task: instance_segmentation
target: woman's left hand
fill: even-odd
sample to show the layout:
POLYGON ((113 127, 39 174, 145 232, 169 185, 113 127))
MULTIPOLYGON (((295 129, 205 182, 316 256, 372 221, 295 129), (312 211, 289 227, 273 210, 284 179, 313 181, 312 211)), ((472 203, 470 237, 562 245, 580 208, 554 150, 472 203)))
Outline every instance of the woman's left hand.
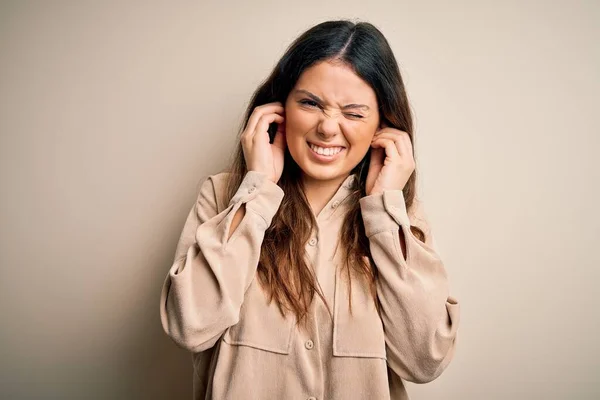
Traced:
POLYGON ((415 163, 413 155, 411 140, 408 133, 382 124, 380 129, 375 133, 371 145, 371 157, 366 182, 366 195, 382 194, 384 190, 402 190, 415 169, 415 163))

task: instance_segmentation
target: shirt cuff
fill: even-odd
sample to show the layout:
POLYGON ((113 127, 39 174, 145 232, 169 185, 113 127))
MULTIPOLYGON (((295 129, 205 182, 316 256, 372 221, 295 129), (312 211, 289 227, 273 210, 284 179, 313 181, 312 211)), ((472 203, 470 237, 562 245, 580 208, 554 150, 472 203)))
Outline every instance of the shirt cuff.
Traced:
POLYGON ((269 179, 266 174, 256 171, 248 171, 241 183, 237 191, 229 202, 229 207, 238 203, 246 203, 246 207, 258 214, 264 219, 269 227, 273 217, 277 211, 281 203, 284 196, 284 191, 275 183, 269 179))
POLYGON ((366 234, 368 238, 377 233, 399 228, 402 225, 410 228, 410 220, 407 213, 405 202, 402 190, 384 190, 383 193, 362 197, 359 201, 366 234))

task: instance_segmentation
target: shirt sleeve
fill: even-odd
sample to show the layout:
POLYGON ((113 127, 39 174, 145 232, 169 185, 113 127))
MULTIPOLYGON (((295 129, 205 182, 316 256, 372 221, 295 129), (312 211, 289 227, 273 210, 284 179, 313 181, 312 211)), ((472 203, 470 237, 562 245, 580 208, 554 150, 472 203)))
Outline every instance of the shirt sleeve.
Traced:
POLYGON ((367 196, 360 199, 361 211, 372 256, 378 270, 377 292, 381 307, 381 316, 385 332, 386 350, 389 368, 402 379, 417 383, 426 383, 438 377, 449 364, 455 351, 460 314, 460 306, 455 297, 449 295, 448 277, 443 263, 436 251, 433 237, 420 203, 415 202, 415 211, 408 215, 402 190, 389 190, 376 195, 367 196), (409 230, 411 224, 422 229, 426 240, 422 241, 409 230), (406 261, 403 255, 400 242, 400 229, 404 235, 406 247, 406 261))
POLYGON ((281 203, 285 193, 278 185, 269 180, 265 174, 249 170, 226 208, 218 213, 214 181, 214 176, 207 178, 201 185, 197 199, 188 215, 176 249, 174 262, 169 270, 161 291, 160 313, 163 330, 180 346, 195 353, 212 347, 227 328, 237 323, 245 292, 254 277, 260 255, 260 251, 264 235, 281 203), (230 238, 229 231, 235 214, 244 203, 247 211, 230 238))

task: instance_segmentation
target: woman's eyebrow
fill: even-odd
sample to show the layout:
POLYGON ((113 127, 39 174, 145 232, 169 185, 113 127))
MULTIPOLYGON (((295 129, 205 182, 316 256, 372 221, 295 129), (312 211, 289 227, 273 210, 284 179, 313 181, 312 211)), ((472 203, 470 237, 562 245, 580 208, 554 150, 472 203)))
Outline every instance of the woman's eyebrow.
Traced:
MULTIPOLYGON (((306 95, 315 101, 322 104, 325 103, 324 101, 314 94, 306 90, 302 89, 297 89, 296 92, 298 93, 302 93, 306 95)), ((342 109, 359 108, 361 108, 365 110, 369 110, 370 109, 367 105, 361 104, 356 104, 352 103, 354 104, 349 104, 342 107, 342 109)))

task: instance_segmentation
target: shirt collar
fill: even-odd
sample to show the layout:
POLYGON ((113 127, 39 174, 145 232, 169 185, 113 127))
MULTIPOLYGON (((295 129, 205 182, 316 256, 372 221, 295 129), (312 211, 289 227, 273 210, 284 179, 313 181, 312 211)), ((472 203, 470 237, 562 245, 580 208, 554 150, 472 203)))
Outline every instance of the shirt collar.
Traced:
POLYGON ((331 216, 340 208, 344 208, 348 206, 346 201, 352 193, 352 188, 355 182, 358 178, 356 173, 349 175, 342 183, 334 195, 324 207, 318 215, 317 220, 323 220, 327 219, 331 216))

